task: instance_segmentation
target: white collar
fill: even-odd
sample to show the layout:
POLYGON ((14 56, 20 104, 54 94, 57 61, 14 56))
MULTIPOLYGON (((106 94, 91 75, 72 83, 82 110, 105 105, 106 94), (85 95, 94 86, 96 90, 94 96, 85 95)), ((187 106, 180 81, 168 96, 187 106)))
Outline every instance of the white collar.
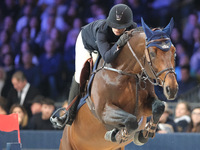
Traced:
POLYGON ((22 90, 22 94, 23 94, 27 93, 30 86, 30 83, 27 82, 27 83, 22 90))

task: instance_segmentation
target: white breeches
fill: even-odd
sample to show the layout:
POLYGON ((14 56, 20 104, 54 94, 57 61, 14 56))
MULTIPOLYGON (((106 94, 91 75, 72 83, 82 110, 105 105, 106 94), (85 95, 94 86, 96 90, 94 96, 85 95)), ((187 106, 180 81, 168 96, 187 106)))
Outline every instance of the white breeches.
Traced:
MULTIPOLYGON (((88 59, 92 56, 90 56, 90 51, 86 49, 85 48, 83 43, 82 38, 81 32, 80 32, 77 38, 76 44, 75 47, 75 81, 78 83, 80 83, 80 77, 82 69, 87 59, 88 59)), ((93 61, 94 62, 96 61, 98 54, 94 53, 92 53, 93 61)))

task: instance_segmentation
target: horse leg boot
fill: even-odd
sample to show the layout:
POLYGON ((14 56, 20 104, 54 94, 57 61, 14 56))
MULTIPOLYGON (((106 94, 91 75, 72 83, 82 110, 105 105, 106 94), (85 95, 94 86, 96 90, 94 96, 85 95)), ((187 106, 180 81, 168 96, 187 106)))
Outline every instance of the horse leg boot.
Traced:
POLYGON ((155 99, 152 104, 152 114, 151 119, 145 128, 145 131, 144 129, 143 134, 145 138, 149 137, 153 138, 155 135, 156 130, 157 126, 158 123, 160 118, 164 111, 165 107, 164 103, 161 101, 157 99, 155 99))

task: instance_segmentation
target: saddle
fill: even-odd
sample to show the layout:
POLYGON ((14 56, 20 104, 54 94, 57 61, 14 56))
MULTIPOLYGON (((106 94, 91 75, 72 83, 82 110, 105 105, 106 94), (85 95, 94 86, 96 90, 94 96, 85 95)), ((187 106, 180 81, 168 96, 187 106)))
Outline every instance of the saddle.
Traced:
POLYGON ((86 85, 88 81, 88 79, 89 79, 93 69, 93 58, 92 57, 88 59, 85 63, 82 69, 80 79, 80 91, 81 93, 85 93, 86 91, 86 85))

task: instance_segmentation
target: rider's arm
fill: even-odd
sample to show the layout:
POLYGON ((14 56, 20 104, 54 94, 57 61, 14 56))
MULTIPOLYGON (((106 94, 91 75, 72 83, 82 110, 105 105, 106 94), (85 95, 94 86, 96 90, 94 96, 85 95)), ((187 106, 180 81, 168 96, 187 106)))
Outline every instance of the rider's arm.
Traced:
POLYGON ((109 63, 113 61, 116 57, 120 51, 121 50, 117 47, 117 43, 116 43, 113 45, 109 43, 108 42, 105 34, 101 32, 98 32, 97 35, 97 39, 96 43, 97 41, 98 50, 100 54, 106 63, 109 63))

